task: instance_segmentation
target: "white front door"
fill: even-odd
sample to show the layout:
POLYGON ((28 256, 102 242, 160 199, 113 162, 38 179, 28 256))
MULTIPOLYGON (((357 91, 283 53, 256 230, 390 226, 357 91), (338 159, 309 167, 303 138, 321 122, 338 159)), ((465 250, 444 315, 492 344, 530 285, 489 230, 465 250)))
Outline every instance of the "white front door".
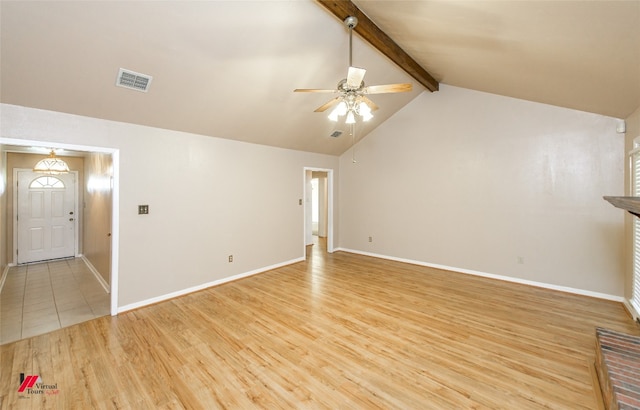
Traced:
POLYGON ((74 257, 76 253, 76 228, 77 224, 76 193, 76 172, 66 174, 50 175, 28 171, 18 171, 17 179, 18 183, 17 196, 17 264, 69 257, 74 257))

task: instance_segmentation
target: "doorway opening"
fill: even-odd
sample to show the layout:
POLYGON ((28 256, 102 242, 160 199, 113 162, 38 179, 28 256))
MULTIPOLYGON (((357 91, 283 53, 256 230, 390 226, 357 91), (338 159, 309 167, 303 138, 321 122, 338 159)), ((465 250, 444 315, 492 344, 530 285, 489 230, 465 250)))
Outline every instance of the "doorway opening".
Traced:
POLYGON ((334 196, 333 189, 333 170, 329 169, 313 168, 306 167, 304 170, 304 196, 305 200, 304 213, 304 239, 305 255, 308 255, 307 248, 309 246, 321 245, 329 253, 334 252, 333 243, 333 200, 334 196))
MULTIPOLYGON (((77 191, 83 193, 83 199, 76 204, 74 210, 64 209, 66 220, 74 219, 68 223, 75 228, 75 235, 81 239, 74 240, 73 257, 85 257, 90 245, 105 250, 91 261, 105 277, 102 285, 109 293, 109 313, 113 316, 118 314, 119 207, 119 149, 89 146, 7 138, 0 138, 0 154, 6 157, 8 153, 30 154, 48 152, 52 149, 63 150, 73 156, 84 158, 84 165, 79 165, 81 177, 76 180, 77 191), (95 200, 95 206, 90 210, 90 200, 95 200), (89 214, 99 208, 101 212, 89 214), (95 233, 95 237, 88 236, 95 233)), ((9 245, 11 252, 7 252, 9 267, 32 262, 20 260, 15 250, 23 247, 18 243, 17 232, 18 225, 16 220, 17 202, 10 201, 13 210, 7 216, 11 223, 3 228, 3 242, 13 236, 15 246, 9 245)), ((45 199, 48 192, 52 193, 60 188, 59 183, 53 181, 52 185, 44 189, 51 189, 39 196, 45 199)), ((60 235, 65 229, 60 228, 51 238, 58 243, 62 242, 60 235)), ((15 167, 7 163, 4 175, 10 178, 15 167)), ((60 259, 56 254, 52 257, 43 258, 38 260, 60 259)), ((58 179, 65 185, 64 177, 57 175, 58 179)), ((52 208, 57 206, 56 198, 52 200, 52 208)), ((35 240, 41 236, 35 235, 35 240)))

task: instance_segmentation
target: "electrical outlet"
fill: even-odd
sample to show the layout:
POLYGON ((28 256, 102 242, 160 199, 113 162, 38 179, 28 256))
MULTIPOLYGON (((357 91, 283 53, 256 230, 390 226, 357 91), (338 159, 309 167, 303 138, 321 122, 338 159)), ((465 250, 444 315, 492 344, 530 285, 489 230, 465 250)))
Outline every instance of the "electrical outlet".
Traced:
POLYGON ((233 262, 233 255, 229 255, 228 258, 228 262, 231 262, 229 263, 233 262))
POLYGON ((372 242, 372 236, 369 236, 368 238, 368 242, 372 242))
POLYGON ((149 212, 149 205, 139 205, 138 208, 138 214, 148 214, 149 212))

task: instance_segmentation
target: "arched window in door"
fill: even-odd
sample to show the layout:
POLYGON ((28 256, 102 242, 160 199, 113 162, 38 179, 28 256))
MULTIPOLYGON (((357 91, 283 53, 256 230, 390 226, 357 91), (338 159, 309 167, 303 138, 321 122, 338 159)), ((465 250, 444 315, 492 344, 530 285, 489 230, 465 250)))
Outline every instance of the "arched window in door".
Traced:
POLYGON ((44 189, 59 188, 65 188, 64 182, 56 177, 52 176, 42 176, 35 179, 30 183, 29 188, 34 189, 39 189, 46 188, 44 189))

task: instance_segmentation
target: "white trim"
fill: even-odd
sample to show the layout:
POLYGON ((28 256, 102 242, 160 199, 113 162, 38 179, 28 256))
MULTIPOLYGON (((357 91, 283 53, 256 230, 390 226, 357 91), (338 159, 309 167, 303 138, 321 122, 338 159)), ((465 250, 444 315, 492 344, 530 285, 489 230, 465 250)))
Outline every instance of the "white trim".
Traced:
POLYGON ((174 292, 168 294, 155 297, 123 306, 118 308, 118 313, 122 313, 131 310, 143 307, 178 297, 215 286, 221 285, 230 282, 282 267, 292 264, 304 261, 305 257, 301 257, 288 261, 261 268, 251 271, 213 281, 174 292))
POLYGON ((0 292, 1 292, 5 282, 8 275, 9 269, 10 269, 10 265, 8 264, 5 268, 2 274, 2 276, 0 276, 0 292))
POLYGON ((111 273, 110 280, 111 284, 111 315, 114 316, 118 314, 118 307, 119 244, 119 189, 120 167, 120 150, 117 148, 113 148, 54 142, 0 137, 0 144, 37 147, 43 147, 48 149, 55 148, 108 154, 112 155, 113 174, 112 209, 112 226, 111 273))
POLYGON ((90 152, 105 153, 109 154, 114 152, 116 149, 112 148, 92 146, 75 144, 71 144, 33 140, 0 137, 0 144, 35 147, 43 147, 49 149, 65 149, 75 151, 85 151, 90 152))
POLYGON ((118 295, 119 273, 119 229, 120 223, 119 218, 120 212, 119 204, 120 190, 119 186, 120 174, 120 150, 112 150, 111 153, 113 170, 112 171, 112 196, 111 245, 110 281, 111 289, 111 315, 116 316, 118 312, 118 295))
POLYGON ((637 311, 633 306, 628 299, 624 298, 623 304, 628 313, 632 316, 633 320, 638 320, 640 316, 637 311))
POLYGON ((96 279, 100 284, 102 286, 106 293, 110 293, 109 284, 106 282, 102 276, 94 266, 84 255, 81 254, 77 256, 82 259, 91 272, 92 272, 96 279))
POLYGON ((367 252, 360 251, 346 248, 340 248, 336 250, 400 262, 405 263, 445 270, 477 276, 532 286, 542 288, 601 299, 619 302, 625 302, 624 297, 585 290, 562 286, 533 281, 494 274, 472 270, 425 262, 414 260, 394 257, 367 252))

